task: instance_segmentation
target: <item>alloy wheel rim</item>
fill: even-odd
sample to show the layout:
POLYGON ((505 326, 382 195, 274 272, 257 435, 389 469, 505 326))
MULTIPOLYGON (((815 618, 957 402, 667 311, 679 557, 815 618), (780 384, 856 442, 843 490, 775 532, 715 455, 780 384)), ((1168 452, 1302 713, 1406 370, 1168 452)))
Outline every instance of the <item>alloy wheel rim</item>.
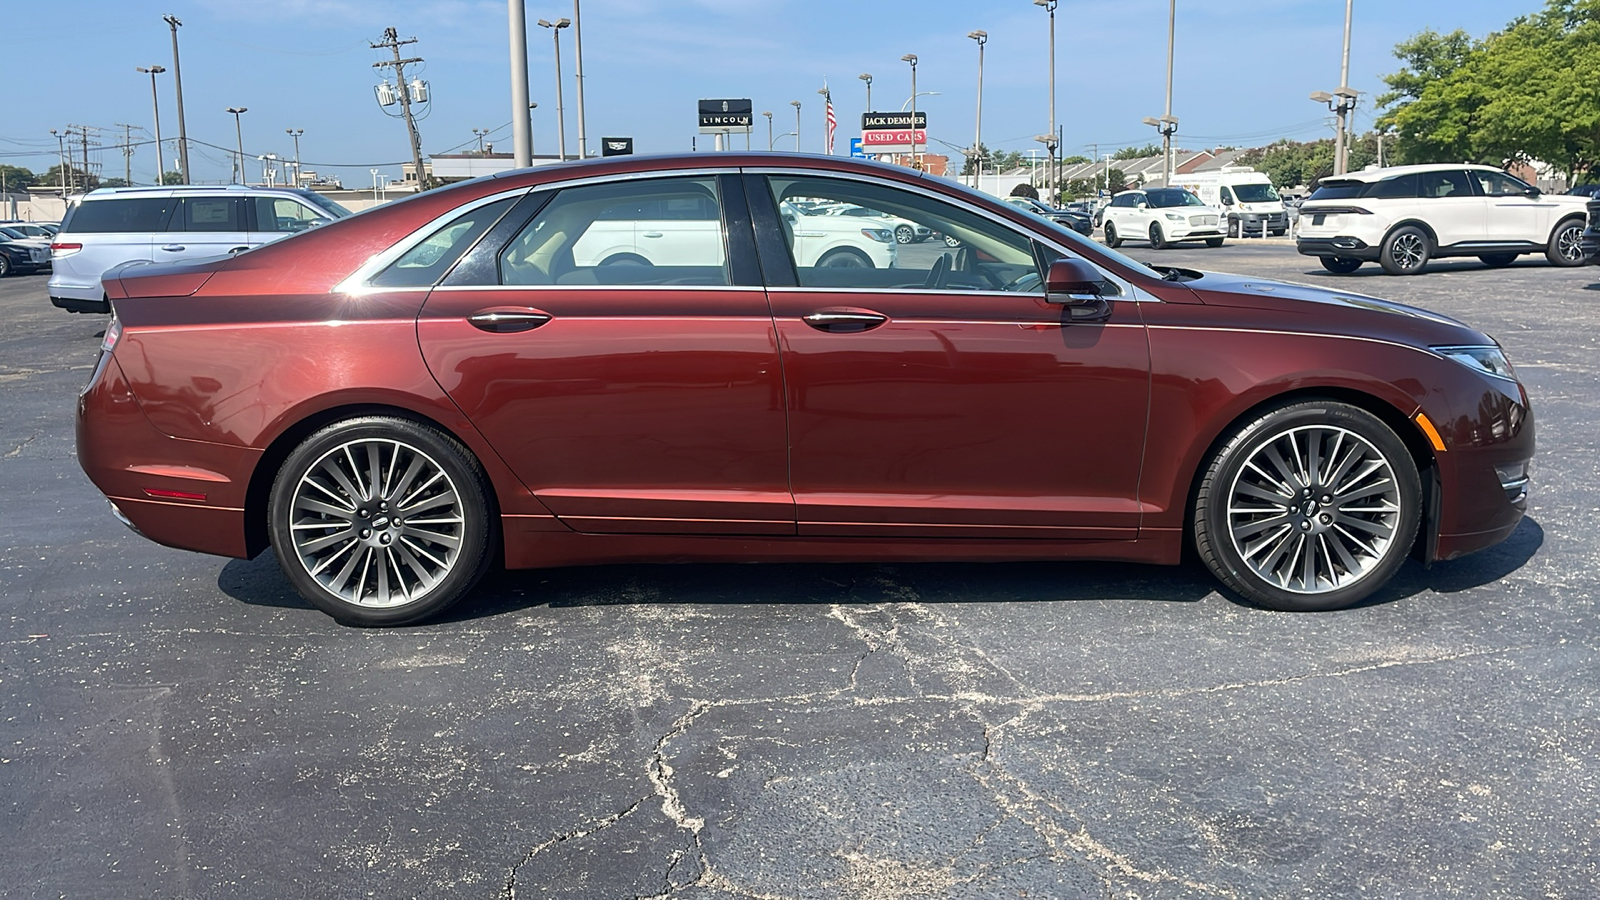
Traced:
POLYGON ((372 438, 346 442, 322 455, 308 468, 295 487, 289 511, 292 542, 300 565, 323 589, 349 603, 368 608, 392 608, 416 602, 432 591, 455 567, 461 551, 465 523, 460 492, 439 463, 419 449, 397 440, 372 438))
POLYGON ((1286 430, 1256 448, 1240 467, 1228 492, 1227 520, 1231 545, 1251 571, 1265 583, 1291 593, 1314 595, 1347 588, 1371 574, 1392 553, 1401 515, 1400 491, 1391 462, 1369 441, 1349 429, 1318 424, 1286 430))
POLYGON ((1422 238, 1413 234, 1405 234, 1395 240, 1392 251, 1393 259, 1403 268, 1412 268, 1420 265, 1423 260, 1422 238))
POLYGON ((1557 236, 1557 252, 1564 259, 1570 261, 1580 258, 1582 254, 1581 243, 1581 229, 1570 225, 1557 236))

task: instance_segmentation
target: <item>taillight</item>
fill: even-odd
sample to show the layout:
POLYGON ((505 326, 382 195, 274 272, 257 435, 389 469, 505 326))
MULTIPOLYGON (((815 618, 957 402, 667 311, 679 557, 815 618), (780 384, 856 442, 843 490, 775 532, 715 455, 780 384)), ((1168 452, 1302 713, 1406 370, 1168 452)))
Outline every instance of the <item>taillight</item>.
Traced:
POLYGON ((122 333, 122 327, 119 319, 114 314, 105 330, 100 350, 103 355, 108 355, 112 352, 122 333))
POLYGON ((53 242, 50 246, 51 253, 53 258, 65 257, 75 253, 81 250, 83 245, 79 243, 53 242))

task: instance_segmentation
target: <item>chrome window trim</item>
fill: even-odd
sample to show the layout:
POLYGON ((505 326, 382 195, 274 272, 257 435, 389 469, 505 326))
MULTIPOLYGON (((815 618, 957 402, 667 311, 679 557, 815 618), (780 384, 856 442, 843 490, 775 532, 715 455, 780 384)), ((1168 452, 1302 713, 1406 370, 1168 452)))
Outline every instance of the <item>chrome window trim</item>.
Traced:
POLYGON ((533 292, 611 291, 628 290, 665 291, 744 291, 764 293, 767 289, 757 285, 708 285, 630 284, 612 285, 596 284, 562 285, 551 284, 509 285, 440 285, 431 289, 437 292, 472 292, 501 291, 522 293, 533 292))
MULTIPOLYGON (((1050 237, 1020 229, 1017 224, 986 209, 974 205, 964 199, 954 198, 929 190, 922 186, 849 172, 841 172, 825 169, 801 169, 767 166, 743 167, 742 173, 758 175, 783 175, 856 181, 882 186, 887 184, 916 193, 935 201, 949 204, 991 221, 1005 228, 1051 247, 1064 255, 1090 262, 1082 253, 1050 237)), ((1138 302, 1162 302, 1146 292, 1139 291, 1133 283, 1095 263, 1096 267, 1106 279, 1118 285, 1124 291, 1123 295, 1108 299, 1138 302)), ((909 291, 886 288, 834 289, 811 288, 803 290, 840 290, 859 292, 905 293, 909 291)), ((1023 292, 998 292, 1006 296, 1024 296, 1023 292)), ((958 292, 964 294, 992 293, 996 292, 958 292)), ((769 290, 795 290, 790 288, 769 288, 769 290)))
MULTIPOLYGON (((372 256, 352 273, 333 287, 329 292, 362 295, 383 292, 391 289, 372 286, 368 282, 409 251, 435 233, 439 228, 472 211, 497 202, 526 195, 534 189, 529 187, 518 187, 482 197, 451 209, 429 221, 384 250, 372 256)), ((401 288, 405 290, 428 290, 433 284, 401 288)))

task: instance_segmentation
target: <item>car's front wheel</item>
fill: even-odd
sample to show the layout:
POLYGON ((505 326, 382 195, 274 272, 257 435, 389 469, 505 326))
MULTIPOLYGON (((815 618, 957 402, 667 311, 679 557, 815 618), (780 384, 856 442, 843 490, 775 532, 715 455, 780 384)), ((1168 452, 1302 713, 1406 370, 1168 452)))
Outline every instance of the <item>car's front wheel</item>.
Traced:
POLYGON ((1168 245, 1163 232, 1159 223, 1151 223, 1148 236, 1152 249, 1165 249, 1168 245))
POLYGON ((1206 246, 1210 248, 1218 248, 1222 247, 1224 243, 1224 239, 1219 237, 1220 238, 1210 238, 1205 241, 1206 246))
POLYGON ((1210 460, 1197 493, 1192 525, 1196 548, 1203 562, 1221 582, 1255 604, 1279 610, 1306 611, 1336 609, 1361 601, 1388 581, 1403 563, 1417 534, 1422 504, 1421 480, 1414 460, 1398 436, 1381 420, 1365 409, 1333 401, 1309 401, 1273 408, 1237 429, 1210 460))
POLYGON ((823 254, 815 265, 821 267, 875 268, 874 264, 868 256, 860 251, 852 248, 836 248, 823 254))
POLYGON ((1497 253, 1493 254, 1482 254, 1477 257, 1486 265, 1493 268, 1501 268, 1509 266, 1516 261, 1517 254, 1513 253, 1497 253))
POLYGON ((1582 235, 1584 228, 1584 219, 1570 219, 1560 224, 1552 235, 1546 253, 1547 259, 1552 265, 1566 267, 1582 265, 1586 260, 1586 256, 1582 248, 1582 235))
POLYGON ((431 427, 397 417, 367 416, 334 423, 312 434, 287 457, 275 478, 268 505, 269 535, 284 574, 304 597, 342 623, 363 626, 404 625, 438 613, 468 594, 490 565, 494 531, 487 480, 469 451, 452 438, 431 427))
POLYGON ((1428 263, 1432 252, 1431 242, 1426 232, 1417 226, 1404 226, 1391 233, 1383 243, 1380 255, 1380 264, 1386 272, 1392 275, 1410 275, 1420 273, 1428 263))
POLYGON ((915 242, 915 231, 910 225, 900 225, 895 230, 895 238, 898 244, 904 245, 908 245, 915 242))
POLYGON ((1118 236, 1114 225, 1110 222, 1106 222, 1104 226, 1105 238, 1105 243, 1113 249, 1121 247, 1122 241, 1118 236))
POLYGON ((9 258, 0 253, 0 278, 6 277, 10 275, 12 271, 12 267, 9 258))
POLYGON ((1359 259, 1336 257, 1319 257, 1320 264, 1328 271, 1337 274, 1349 274, 1360 268, 1363 261, 1359 259))

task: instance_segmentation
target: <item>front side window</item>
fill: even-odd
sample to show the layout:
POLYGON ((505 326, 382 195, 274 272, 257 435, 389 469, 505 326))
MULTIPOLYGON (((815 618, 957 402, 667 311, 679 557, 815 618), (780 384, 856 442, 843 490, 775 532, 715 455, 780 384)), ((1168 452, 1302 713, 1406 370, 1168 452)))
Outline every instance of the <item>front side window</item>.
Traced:
POLYGON ((241 232, 245 230, 241 221, 239 204, 232 198, 183 197, 178 201, 179 205, 170 220, 167 228, 168 232, 241 232))
POLYGON ((715 178, 670 178, 587 185, 562 189, 503 249, 499 256, 499 281, 507 285, 656 285, 715 286, 731 284, 719 193, 715 178))
POLYGON ((802 176, 770 176, 767 180, 778 207, 800 287, 901 290, 911 289, 1038 292, 1042 289, 1031 239, 1005 226, 927 195, 877 183, 802 176), (812 198, 874 210, 880 219, 807 214, 793 199, 812 198), (901 222, 937 231, 941 238, 918 244, 897 245, 894 232, 901 222))
POLYGON ((277 197, 258 197, 253 200, 256 205, 257 231, 277 233, 295 233, 310 228, 313 222, 320 219, 325 221, 332 217, 325 212, 316 210, 296 200, 277 197))
POLYGON ((1480 186, 1482 194, 1492 197, 1515 196, 1524 196, 1533 188, 1520 180, 1499 172, 1480 171, 1476 170, 1470 173, 1480 186))

